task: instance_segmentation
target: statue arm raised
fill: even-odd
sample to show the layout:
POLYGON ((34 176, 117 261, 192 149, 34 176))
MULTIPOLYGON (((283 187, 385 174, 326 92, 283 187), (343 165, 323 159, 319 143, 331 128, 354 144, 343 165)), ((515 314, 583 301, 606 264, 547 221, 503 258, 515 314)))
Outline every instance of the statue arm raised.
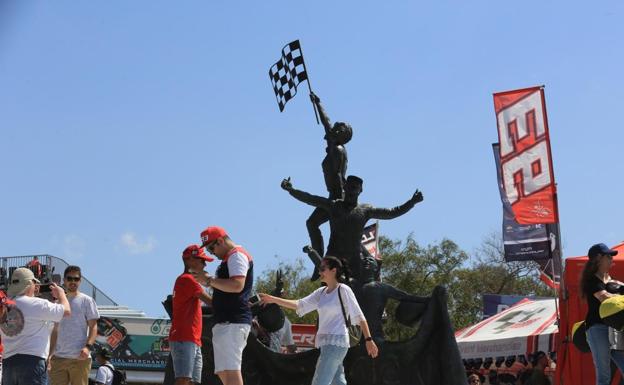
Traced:
POLYGON ((302 202, 310 205, 316 207, 322 208, 328 210, 330 209, 331 201, 326 198, 310 194, 304 191, 298 190, 293 187, 289 177, 282 181, 281 186, 284 190, 288 191, 291 196, 298 200, 302 202))
POLYGON ((328 132, 332 127, 332 125, 327 114, 320 101, 320 98, 315 94, 311 92, 310 94, 310 98, 312 102, 317 108, 319 115, 321 121, 324 127, 326 135, 328 132))
POLYGON ((367 213, 369 218, 382 219, 392 219, 400 216, 406 213, 414 207, 414 205, 422 201, 423 197, 422 193, 418 190, 416 190, 411 199, 399 206, 390 209, 384 208, 377 208, 373 207, 369 208, 367 213))

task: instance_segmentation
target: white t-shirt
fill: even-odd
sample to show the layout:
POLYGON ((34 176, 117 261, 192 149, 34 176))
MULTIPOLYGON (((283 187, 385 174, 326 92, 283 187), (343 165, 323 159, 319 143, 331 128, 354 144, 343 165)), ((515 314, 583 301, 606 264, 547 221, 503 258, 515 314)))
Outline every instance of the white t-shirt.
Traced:
POLYGON ((22 295, 15 298, 16 305, 11 308, 7 314, 7 319, 4 323, 0 324, 0 333, 4 347, 4 351, 2 355, 3 360, 17 354, 22 354, 40 357, 44 359, 48 357, 50 336, 52 330, 55 322, 59 322, 63 318, 64 310, 62 304, 56 304, 40 298, 26 296, 22 295))
POLYGON ((365 318, 353 292, 350 287, 344 284, 339 284, 337 288, 328 293, 328 289, 324 287, 319 288, 303 299, 298 300, 296 312, 300 317, 316 309, 319 314, 319 323, 315 343, 316 347, 327 345, 335 345, 345 347, 349 347, 349 339, 338 293, 338 289, 340 289, 340 293, 345 309, 346 314, 350 319, 352 325, 358 325, 365 318))
POLYGON ((62 319, 59 325, 58 335, 55 350, 53 354, 58 357, 67 358, 78 358, 81 350, 86 344, 88 335, 87 320, 97 320, 99 315, 95 301, 91 297, 79 292, 76 296, 67 297, 71 308, 71 317, 62 319))
MULTIPOLYGON (((98 368, 95 380, 96 383, 101 383, 105 385, 111 385, 113 380, 113 372, 109 367, 102 365, 98 368)), ((109 365, 114 368, 115 367, 111 364, 106 364, 109 365)))
POLYGON ((246 255, 240 252, 235 252, 228 257, 227 262, 228 272, 230 278, 235 277, 246 277, 249 267, 249 260, 246 255))

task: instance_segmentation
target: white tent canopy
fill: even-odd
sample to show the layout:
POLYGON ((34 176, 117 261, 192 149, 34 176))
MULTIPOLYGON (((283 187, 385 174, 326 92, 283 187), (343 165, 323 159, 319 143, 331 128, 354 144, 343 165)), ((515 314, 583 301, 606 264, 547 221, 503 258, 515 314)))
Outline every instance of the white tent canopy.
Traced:
POLYGON ((531 300, 526 298, 513 306, 495 315, 476 324, 456 332, 455 335, 462 359, 525 355, 541 350, 545 352, 554 350, 554 338, 558 332, 556 299, 549 299, 531 300))

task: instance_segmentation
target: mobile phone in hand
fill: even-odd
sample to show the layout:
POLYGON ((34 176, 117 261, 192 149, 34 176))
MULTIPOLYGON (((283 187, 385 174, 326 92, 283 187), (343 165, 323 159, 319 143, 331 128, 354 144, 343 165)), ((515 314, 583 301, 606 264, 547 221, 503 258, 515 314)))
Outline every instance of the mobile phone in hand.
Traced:
POLYGON ((249 302, 251 305, 255 305, 259 303, 260 302, 260 298, 257 294, 251 297, 250 296, 249 302))

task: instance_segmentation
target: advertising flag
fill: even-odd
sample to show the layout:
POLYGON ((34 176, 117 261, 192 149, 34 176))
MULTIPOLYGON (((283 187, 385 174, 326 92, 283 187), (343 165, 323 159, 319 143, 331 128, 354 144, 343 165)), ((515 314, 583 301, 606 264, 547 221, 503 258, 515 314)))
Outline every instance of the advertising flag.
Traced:
POLYGON ((499 139, 500 172, 504 194, 510 205, 516 222, 520 224, 549 224, 558 222, 558 214, 556 198, 556 188, 553 170, 543 87, 534 87, 525 89, 495 93, 494 100, 499 139))
POLYGON ((534 260, 540 265, 542 281, 554 289, 559 284, 562 269, 561 258, 561 248, 558 223, 550 224, 532 224, 524 225, 516 222, 512 207, 505 193, 501 173, 499 144, 495 142, 492 146, 495 160, 499 190, 503 206, 503 224, 502 231, 505 262, 534 260))
POLYGON ((378 243, 378 230, 379 226, 378 222, 377 222, 364 228, 361 242, 364 247, 375 259, 380 260, 382 259, 381 253, 379 252, 378 243))

